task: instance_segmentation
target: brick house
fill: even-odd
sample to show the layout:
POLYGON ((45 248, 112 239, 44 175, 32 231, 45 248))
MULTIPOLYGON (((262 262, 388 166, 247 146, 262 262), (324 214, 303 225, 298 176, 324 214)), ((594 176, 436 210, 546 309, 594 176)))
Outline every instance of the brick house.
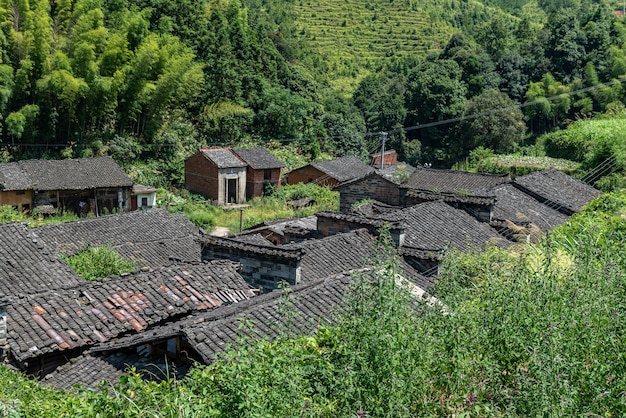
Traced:
POLYGON ((465 210, 481 221, 489 222, 491 215, 491 210, 496 198, 486 190, 501 184, 510 182, 512 178, 508 175, 496 175, 473 173, 451 170, 434 169, 418 167, 403 175, 399 175, 397 170, 394 172, 378 171, 342 184, 337 187, 340 192, 340 208, 342 212, 348 211, 355 203, 365 200, 375 200, 389 205, 405 207, 425 202, 442 200, 455 207, 465 210))
POLYGON ((25 211, 40 207, 51 207, 59 211, 90 212, 100 214, 106 211, 124 211, 130 208, 131 193, 133 182, 117 163, 110 157, 57 160, 28 160, 0 164, 0 205, 11 205, 25 211))
POLYGON ((214 148, 210 149, 202 149, 192 156, 185 160, 185 188, 210 198, 218 205, 224 205, 233 203, 238 204, 245 203, 246 195, 246 174, 247 164, 238 158, 228 148, 214 148))
POLYGON ((374 171, 374 169, 353 156, 346 156, 341 158, 325 161, 315 162, 291 171, 288 175, 287 183, 291 185, 301 183, 309 183, 313 182, 319 185, 333 187, 341 183, 362 177, 374 171))
POLYGON ((277 159, 268 151, 262 147, 255 147, 251 148, 233 148, 232 152, 241 160, 247 164, 246 181, 246 195, 247 199, 251 199, 255 197, 259 197, 263 195, 269 185, 277 189, 280 187, 281 169, 286 166, 277 159))

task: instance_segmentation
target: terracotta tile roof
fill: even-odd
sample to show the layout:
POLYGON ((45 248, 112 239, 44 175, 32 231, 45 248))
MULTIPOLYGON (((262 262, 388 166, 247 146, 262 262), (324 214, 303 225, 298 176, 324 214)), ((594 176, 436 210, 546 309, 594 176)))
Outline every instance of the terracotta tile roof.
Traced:
POLYGON ((29 189, 41 191, 52 190, 82 190, 98 188, 131 187, 133 182, 117 163, 110 156, 90 158, 58 160, 25 160, 14 163, 0 164, 0 182, 6 190, 20 190, 29 189))
POLYGON ((580 211, 584 205, 601 194, 599 190, 554 168, 534 173, 528 175, 516 178, 513 183, 517 187, 541 201, 545 201, 552 206, 559 209, 563 208, 570 214, 580 211))
POLYGON ((504 184, 495 187, 491 190, 495 195, 497 200, 493 209, 492 219, 495 222, 508 220, 519 225, 529 223, 534 224, 543 231, 549 231, 553 228, 568 220, 567 216, 548 206, 541 203, 532 197, 517 188, 511 184, 504 184))
POLYGON ((39 227, 32 230, 55 254, 73 255, 88 245, 93 246, 111 245, 121 255, 138 261, 141 267, 155 268, 172 263, 172 259, 187 261, 200 261, 200 245, 193 240, 199 237, 199 229, 195 226, 182 214, 171 214, 164 209, 151 209, 149 210, 132 212, 39 227))
POLYGON ((339 183, 362 177, 375 171, 374 168, 366 164, 354 156, 346 156, 341 158, 325 161, 315 162, 310 165, 314 167, 330 177, 336 179, 339 183))
POLYGON ((471 248, 483 248, 488 241, 498 245, 506 246, 511 245, 488 225, 480 222, 462 210, 454 208, 443 202, 427 202, 403 209, 393 213, 379 216, 379 219, 385 219, 391 221, 403 221, 406 227, 405 232, 404 246, 431 252, 444 249, 449 246, 465 251, 471 248))
POLYGON ((188 370, 189 366, 179 365, 174 366, 170 361, 128 353, 118 352, 113 354, 95 353, 86 353, 72 359, 67 363, 59 367, 53 372, 47 375, 42 379, 42 383, 58 390, 68 390, 79 384, 83 388, 97 389, 101 382, 105 381, 111 384, 116 384, 121 376, 131 367, 142 373, 146 380, 164 380, 170 377, 182 378, 188 370))
POLYGON ((98 280, 63 290, 54 291, 14 299, 7 308, 7 337, 11 355, 20 362, 48 353, 90 346, 98 342, 108 341, 122 334, 141 332, 152 326, 198 310, 214 309, 225 304, 235 303, 252 297, 254 293, 237 271, 238 264, 227 261, 215 261, 207 263, 184 264, 147 272, 138 272, 120 277, 98 280))
POLYGON ((58 257, 49 251, 41 240, 23 223, 0 224, 0 298, 5 298, 13 295, 37 293, 52 289, 75 285, 84 281, 58 257))
POLYGON ((421 167, 417 167, 408 179, 402 185, 411 189, 441 193, 451 193, 465 195, 478 193, 480 196, 480 191, 491 188, 499 184, 510 182, 512 178, 508 175, 498 175, 474 173, 452 170, 433 169, 421 167))
POLYGON ((230 149, 226 148, 213 148, 211 149, 204 149, 200 150, 205 157, 211 161, 215 163, 218 168, 238 168, 245 167, 248 165, 242 161, 233 154, 230 149))
POLYGON ((277 159, 268 151, 263 147, 254 147, 252 148, 233 148, 232 151, 242 160, 254 169, 272 169, 285 167, 285 165, 277 159))

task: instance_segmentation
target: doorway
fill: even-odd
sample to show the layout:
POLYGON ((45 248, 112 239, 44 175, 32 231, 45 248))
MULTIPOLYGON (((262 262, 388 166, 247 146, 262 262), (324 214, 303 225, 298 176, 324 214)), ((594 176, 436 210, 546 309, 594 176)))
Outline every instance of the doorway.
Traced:
POLYGON ((235 179, 227 179, 226 195, 227 199, 226 203, 238 203, 237 200, 237 178, 233 178, 235 179))

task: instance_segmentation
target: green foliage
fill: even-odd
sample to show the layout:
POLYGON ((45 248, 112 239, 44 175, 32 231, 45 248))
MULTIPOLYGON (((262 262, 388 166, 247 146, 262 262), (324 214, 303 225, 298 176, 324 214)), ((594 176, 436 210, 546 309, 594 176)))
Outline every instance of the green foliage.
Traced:
POLYGON ((88 246, 72 256, 63 256, 64 261, 75 271, 86 280, 93 280, 99 278, 103 278, 130 272, 137 268, 137 264, 135 261, 126 259, 117 253, 110 245, 96 247, 88 246))
POLYGON ((589 120, 580 120, 568 126, 567 129, 544 135, 539 141, 548 156, 563 158, 568 158, 581 163, 581 168, 586 171, 591 170, 609 158, 615 158, 614 170, 618 171, 616 175, 599 184, 611 191, 613 187, 620 188, 619 176, 623 174, 626 168, 626 137, 624 133, 624 117, 620 117, 600 118, 589 120))
POLYGON ((5 223, 17 221, 22 221, 26 220, 26 216, 22 214, 16 209, 9 205, 0 205, 0 223, 5 223))

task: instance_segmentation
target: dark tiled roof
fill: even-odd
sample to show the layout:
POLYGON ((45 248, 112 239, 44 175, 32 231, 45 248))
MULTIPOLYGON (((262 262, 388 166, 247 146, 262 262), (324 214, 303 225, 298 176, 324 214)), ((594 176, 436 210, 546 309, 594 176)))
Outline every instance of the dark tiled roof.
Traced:
MULTIPOLYGON (((283 290, 278 290, 211 312, 200 312, 174 323, 154 328, 137 336, 139 338, 123 337, 115 341, 101 344, 93 350, 112 350, 169 338, 179 335, 184 336, 200 355, 205 363, 211 363, 215 358, 216 354, 221 352, 242 338, 257 339, 272 339, 287 332, 291 335, 303 335, 315 331, 320 323, 333 323, 336 315, 344 312, 344 295, 359 276, 367 279, 373 274, 370 269, 362 269, 351 273, 341 273, 313 282, 305 283, 291 287, 289 299, 290 318, 289 325, 285 324, 285 317, 279 312, 284 303, 283 290)), ((422 276, 421 280, 428 285, 421 289, 428 289, 432 284, 431 280, 422 276)), ((399 268, 403 274, 407 265, 402 262, 399 268)))
POLYGON ((330 211, 323 211, 317 213, 318 218, 322 219, 326 218, 329 219, 354 223, 368 227, 380 228, 386 226, 387 226, 391 229, 399 229, 404 228, 404 224, 401 220, 393 221, 378 218, 379 215, 362 215, 357 212, 349 213, 330 211))
POLYGON ((403 185, 408 188, 418 190, 442 193, 452 193, 464 195, 469 194, 475 194, 475 192, 491 188, 499 184, 512 181, 509 175, 499 175, 483 174, 452 170, 446 170, 418 167, 403 185))
POLYGON ((84 282, 80 277, 55 255, 50 252, 31 230, 23 223, 0 224, 0 298, 5 298, 12 295, 38 293, 52 289, 75 285, 84 282))
POLYGON ((370 173, 376 171, 372 167, 364 163, 354 156, 347 156, 331 160, 312 163, 311 165, 325 174, 341 183, 350 180, 362 177, 370 173))
POLYGON ((132 212, 39 227, 32 230, 56 254, 73 255, 88 245, 93 246, 111 245, 118 253, 139 262, 140 266, 155 268, 172 263, 170 258, 185 261, 200 261, 200 246, 193 240, 199 236, 199 229, 195 226, 182 214, 171 214, 163 209, 151 209, 149 210, 132 212))
POLYGON ((96 280, 73 288, 14 299, 7 308, 7 337, 12 356, 21 361, 48 353, 83 347, 110 340, 121 334, 145 331, 149 327, 197 310, 214 309, 222 305, 241 301, 254 296, 253 292, 237 271, 238 265, 228 261, 215 261, 208 263, 184 264, 147 272, 140 272, 115 278, 96 280))
POLYGON ((232 151, 242 160, 254 169, 272 169, 285 167, 285 165, 277 159, 268 151, 262 147, 255 147, 253 148, 234 148, 232 151))
POLYGON ((403 177, 409 176, 415 172, 416 168, 408 164, 404 163, 399 163, 393 164, 386 165, 382 168, 375 166, 376 172, 380 175, 389 180, 397 184, 403 183, 403 177))
POLYGON ((231 237, 233 239, 241 242, 246 243, 264 246, 270 246, 274 244, 263 237, 261 233, 251 233, 249 234, 241 234, 231 237))
POLYGON ((372 200, 360 206, 352 206, 352 212, 358 215, 367 217, 376 216, 387 213, 391 213, 401 209, 400 207, 389 205, 376 200, 372 200))
POLYGON ((410 190, 407 194, 407 196, 419 199, 422 201, 443 201, 447 203, 458 203, 480 205, 487 206, 495 204, 495 196, 485 196, 469 194, 441 193, 437 192, 418 190, 410 190))
POLYGON ((534 173, 528 175, 516 178, 513 184, 523 190, 539 198, 553 203, 555 207, 561 206, 572 212, 579 212, 584 205, 601 194, 600 191, 554 168, 534 173))
POLYGON ((498 245, 506 246, 510 244, 487 224, 479 222, 463 210, 456 209, 443 202, 427 202, 403 209, 391 214, 382 215, 378 218, 393 221, 404 221, 406 228, 405 233, 404 246, 422 250, 435 251, 451 246, 465 252, 470 248, 483 248, 486 242, 492 242, 498 245))
POLYGON ((224 148, 216 148, 212 149, 206 149, 200 150, 206 158, 214 162, 218 168, 234 168, 245 167, 248 165, 239 159, 232 153, 230 149, 224 148))
POLYGON ((494 187, 491 191, 495 194, 497 199, 493 211, 493 221, 510 221, 517 224, 533 223, 543 231, 549 231, 553 228, 568 220, 567 216, 550 207, 541 203, 532 197, 510 184, 505 184, 494 187))
POLYGON ((0 190, 28 190, 32 188, 32 183, 27 173, 23 169, 20 164, 16 162, 10 163, 0 163, 0 190))
POLYGON ((347 271, 360 269, 373 264, 377 252, 375 238, 363 229, 351 232, 339 234, 320 239, 312 239, 292 244, 284 245, 280 248, 298 249, 304 252, 301 263, 301 281, 315 281, 336 274, 347 271))
POLYGON ((255 298, 254 303, 245 303, 240 306, 227 308, 219 317, 205 315, 202 321, 196 321, 196 324, 183 327, 183 332, 189 342, 202 357, 206 363, 212 362, 216 355, 241 338, 260 339, 273 339, 287 332, 299 335, 306 335, 316 330, 319 324, 335 322, 335 314, 343 311, 342 306, 343 296, 354 279, 351 275, 341 274, 317 282, 292 287, 289 299, 293 317, 288 326, 280 310, 285 303, 280 290, 255 298))
POLYGON ((6 164, 0 164, 0 181, 7 190, 15 190, 30 189, 43 191, 48 190, 82 190, 100 188, 129 187, 133 185, 133 181, 112 158, 104 157, 58 160, 27 160, 6 164))
POLYGON ((303 218, 294 218, 282 219, 267 221, 256 225, 232 237, 238 239, 246 235, 261 233, 268 230, 279 235, 284 235, 285 231, 290 229, 297 228, 308 231, 316 231, 317 227, 317 217, 314 215, 303 218))
POLYGON ((121 376, 131 367, 140 372, 149 380, 164 380, 170 377, 183 378, 189 367, 181 366, 174 366, 169 362, 160 359, 118 352, 113 354, 93 353, 86 353, 71 360, 67 363, 59 367, 53 372, 44 377, 42 381, 45 385, 50 386, 58 390, 67 390, 79 385, 85 388, 97 389, 99 384, 104 381, 115 385, 121 376))
POLYGON ((133 184, 132 190, 132 194, 144 194, 153 193, 158 191, 158 189, 149 186, 138 184, 133 184))

